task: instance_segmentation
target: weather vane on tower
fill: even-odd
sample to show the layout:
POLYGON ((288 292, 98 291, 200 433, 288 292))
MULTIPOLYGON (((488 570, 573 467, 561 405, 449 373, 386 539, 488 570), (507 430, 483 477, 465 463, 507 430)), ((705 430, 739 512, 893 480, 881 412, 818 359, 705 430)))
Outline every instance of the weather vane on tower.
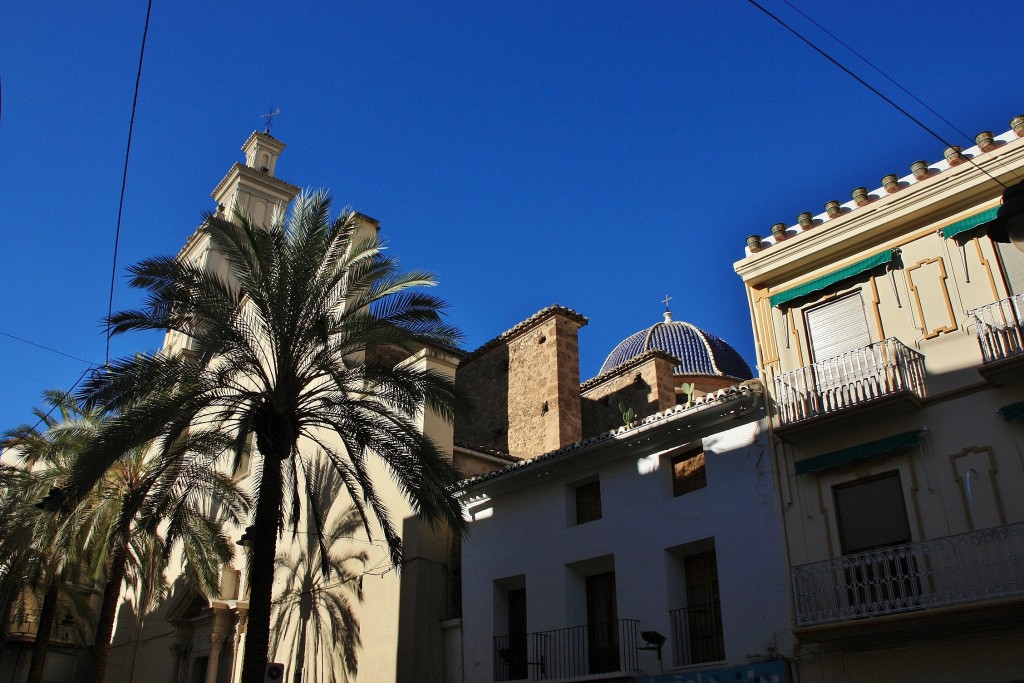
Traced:
POLYGON ((272 125, 273 119, 281 113, 280 109, 276 107, 271 106, 268 113, 260 115, 260 118, 265 119, 266 125, 264 133, 270 134, 270 130, 272 125))

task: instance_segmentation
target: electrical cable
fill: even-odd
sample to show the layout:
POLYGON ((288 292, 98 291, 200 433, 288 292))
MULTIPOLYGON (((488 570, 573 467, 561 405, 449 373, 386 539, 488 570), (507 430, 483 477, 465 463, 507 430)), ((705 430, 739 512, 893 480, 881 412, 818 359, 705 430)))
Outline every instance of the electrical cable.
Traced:
POLYGON ((38 348, 52 352, 65 357, 85 363, 91 366, 96 366, 97 364, 93 362, 61 351, 8 333, 0 331, 0 336, 2 336, 19 341, 38 348))
MULTIPOLYGON (((746 1, 775 21, 819 54, 898 111, 947 147, 952 145, 940 135, 857 75, 852 71, 801 34, 780 18, 761 5, 755 0, 746 1)), ((998 179, 971 159, 966 157, 966 161, 974 166, 1005 189, 1008 186, 998 179)))
MULTIPOLYGON (((64 391, 59 401, 54 404, 28 431, 33 432, 52 414, 54 410, 61 405, 74 390, 77 385, 83 380, 88 373, 92 372, 95 366, 90 365, 78 378, 67 391, 64 391)), ((14 446, 17 444, 9 444, 14 446)))
POLYGON ((892 77, 856 50, 804 12, 788 0, 781 0, 803 17, 869 66, 901 90, 924 108, 966 139, 971 141, 971 137, 916 96, 892 77))
MULTIPOLYGON (((112 313, 119 243, 130 153, 135 118, 144 57, 153 0, 149 0, 147 4, 147 11, 141 45, 130 120, 125 156, 114 245, 107 319, 111 317, 112 313)), ((109 362, 111 331, 108 323, 106 327, 105 366, 109 362)))

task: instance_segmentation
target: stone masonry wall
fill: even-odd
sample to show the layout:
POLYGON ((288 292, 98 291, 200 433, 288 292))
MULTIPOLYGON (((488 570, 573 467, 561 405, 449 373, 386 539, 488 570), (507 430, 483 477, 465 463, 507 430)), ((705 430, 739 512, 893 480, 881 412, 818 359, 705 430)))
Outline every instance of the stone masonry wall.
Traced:
POLYGON ((504 335, 490 348, 464 362, 457 372, 456 383, 473 397, 476 410, 473 415, 456 422, 456 441, 469 445, 494 449, 522 457, 533 457, 582 439, 580 408, 578 330, 587 321, 568 309, 547 309, 504 335))
POLYGON ((634 410, 637 419, 662 411, 676 404, 672 369, 677 361, 666 354, 652 353, 646 359, 635 365, 629 364, 617 372, 612 373, 606 380, 587 388, 582 395, 582 428, 584 439, 623 425, 619 404, 623 403, 634 410))

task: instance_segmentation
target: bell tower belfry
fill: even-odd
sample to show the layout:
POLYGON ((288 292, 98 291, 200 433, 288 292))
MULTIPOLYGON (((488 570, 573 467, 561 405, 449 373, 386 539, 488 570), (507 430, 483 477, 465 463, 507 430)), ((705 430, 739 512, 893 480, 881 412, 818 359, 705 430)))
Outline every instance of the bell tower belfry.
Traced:
MULTIPOLYGON (((268 226, 277 214, 286 210, 289 203, 299 193, 300 188, 274 177, 277 161, 286 144, 266 133, 257 131, 252 133, 241 148, 245 155, 245 163, 236 162, 214 189, 211 195, 217 203, 216 213, 232 221, 236 213, 247 215, 258 225, 268 226)), ((179 253, 178 257, 228 277, 229 269, 222 256, 211 247, 209 236, 197 228, 179 253)))
POLYGON ((218 211, 223 211, 228 218, 239 212, 247 215, 257 224, 268 225, 278 211, 283 211, 300 189, 275 177, 276 163, 286 144, 267 133, 255 131, 251 134, 242 147, 245 157, 245 163, 236 163, 211 193, 218 206, 218 211))

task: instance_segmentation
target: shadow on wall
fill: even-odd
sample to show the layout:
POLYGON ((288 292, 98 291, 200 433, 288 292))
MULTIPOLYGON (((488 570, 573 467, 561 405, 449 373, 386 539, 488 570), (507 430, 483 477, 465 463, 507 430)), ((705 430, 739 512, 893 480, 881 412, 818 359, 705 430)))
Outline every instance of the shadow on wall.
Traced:
POLYGON ((415 517, 408 517, 403 521, 402 534, 404 555, 401 569, 400 582, 396 680, 429 683, 444 683, 445 675, 444 635, 440 622, 456 615, 452 611, 455 607, 450 598, 453 592, 453 565, 451 557, 459 549, 451 543, 451 535, 446 528, 433 528, 415 517))
POLYGON ((455 440, 464 444, 496 450, 505 453, 509 452, 509 349, 503 345, 490 350, 482 356, 470 360, 458 368, 455 380, 456 386, 470 396, 472 401, 472 410, 456 419, 455 426, 455 440))
POLYGON ((654 388, 651 384, 642 378, 641 374, 637 373, 632 383, 612 393, 600 398, 581 397, 582 435, 584 439, 623 426, 624 420, 620 407, 620 403, 633 410, 637 420, 660 411, 654 388))

